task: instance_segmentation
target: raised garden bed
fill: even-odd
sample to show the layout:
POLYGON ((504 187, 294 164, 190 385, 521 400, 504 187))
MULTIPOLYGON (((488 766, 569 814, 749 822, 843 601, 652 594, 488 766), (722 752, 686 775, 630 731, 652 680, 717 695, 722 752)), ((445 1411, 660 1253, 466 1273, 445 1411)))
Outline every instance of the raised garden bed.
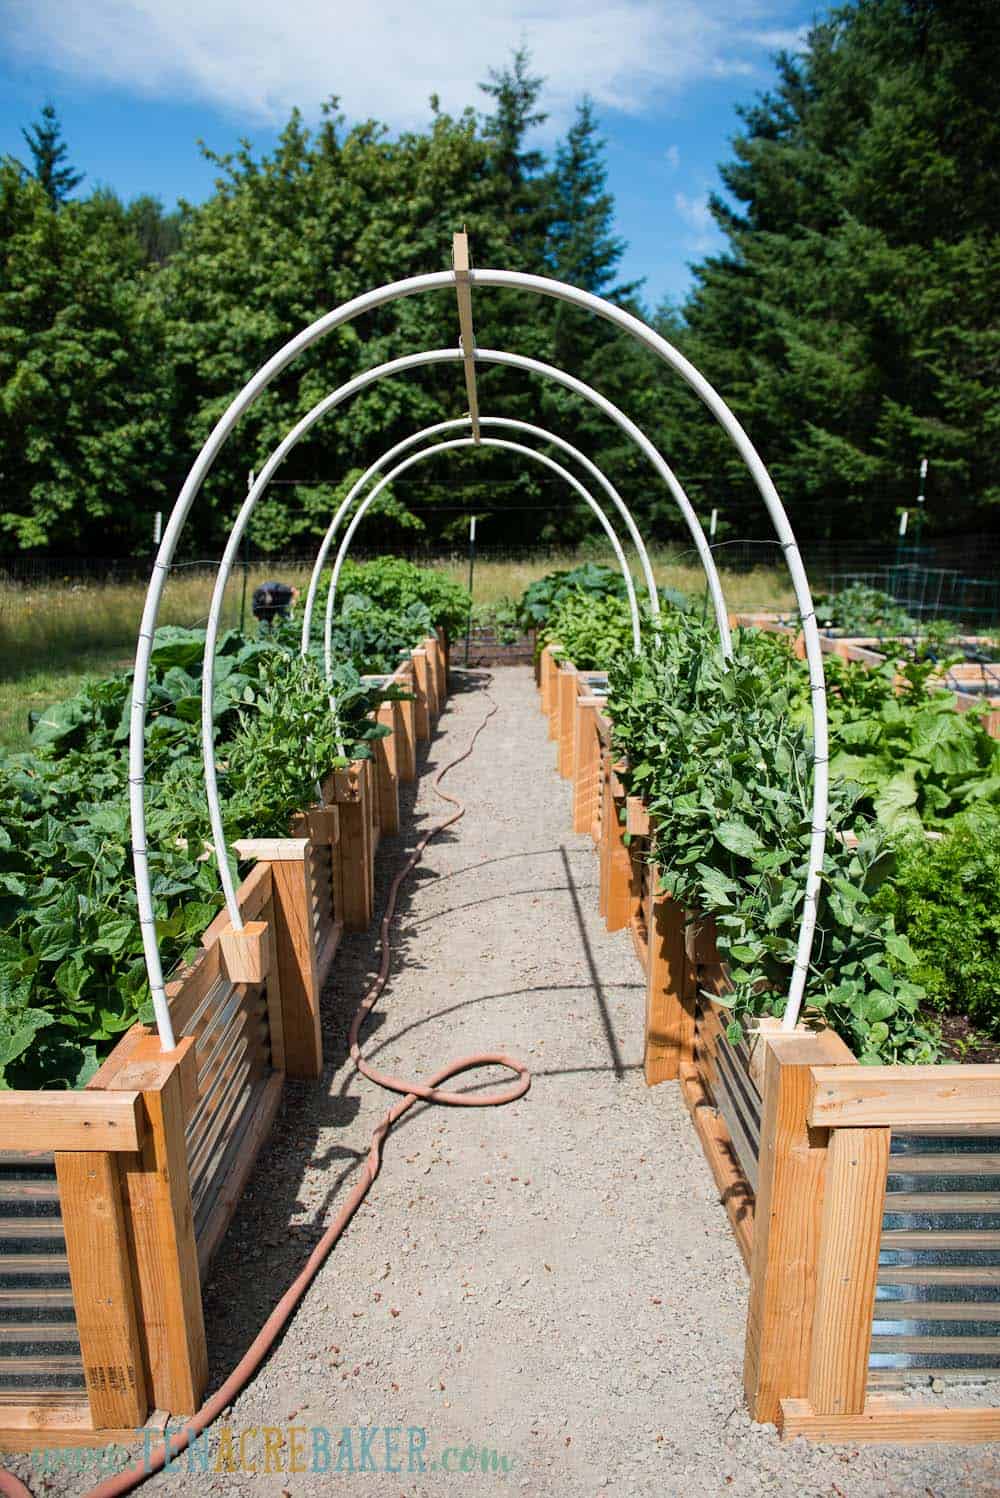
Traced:
POLYGON ((0 1361, 0 1450, 27 1450, 42 1444, 103 1444, 133 1441, 137 1427, 193 1412, 201 1402, 209 1374, 201 1294, 206 1271, 235 1211, 280 1103, 285 1076, 317 1080, 323 1071, 319 1000, 343 929, 364 929, 372 918, 374 854, 379 835, 398 826, 398 774, 416 775, 414 719, 422 700, 429 730, 447 691, 446 647, 437 637, 426 640, 387 682, 416 690, 416 701, 383 703, 378 716, 393 730, 374 757, 330 774, 324 785, 324 802, 295 818, 288 838, 247 840, 235 846, 250 868, 236 893, 250 939, 236 944, 225 911, 207 928, 197 958, 167 986, 178 1047, 165 1054, 156 1035, 141 1025, 131 1027, 83 1091, 0 1092, 0 1311, 4 1348, 0 1361), (259 966, 248 978, 248 951, 259 966))
POLYGON ((646 984, 644 1071, 648 1085, 675 1079, 682 1090, 751 1279, 745 1355, 745 1394, 753 1419, 776 1422, 783 1434, 823 1441, 984 1441, 1000 1439, 1000 1408, 965 1402, 951 1387, 1000 1379, 1000 1065, 861 1066, 841 1039, 828 1030, 781 1031, 777 1021, 763 1020, 749 1039, 730 1040, 726 1008, 717 1001, 728 982, 715 948, 711 921, 681 909, 650 877, 649 850, 657 831, 641 804, 628 797, 611 752, 611 727, 580 673, 543 651, 538 667, 544 710, 574 682, 574 827, 598 833, 601 910, 610 929, 630 929, 646 984), (943 1395, 915 1399, 904 1391, 932 1380, 943 1395))

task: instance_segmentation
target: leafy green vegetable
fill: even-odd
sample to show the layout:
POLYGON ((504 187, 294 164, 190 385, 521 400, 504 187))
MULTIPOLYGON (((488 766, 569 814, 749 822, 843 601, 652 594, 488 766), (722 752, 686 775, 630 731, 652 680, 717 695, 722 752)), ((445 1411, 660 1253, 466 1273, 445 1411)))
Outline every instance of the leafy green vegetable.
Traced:
POLYGON ((630 612, 625 598, 573 590, 562 594, 550 609, 547 622, 538 632, 537 643, 539 649, 549 642, 558 642, 575 665, 582 669, 605 669, 621 654, 631 652, 634 647, 630 612))
MULTIPOLYGON (((649 633, 640 659, 620 650, 609 666, 609 706, 615 750, 626 757, 628 791, 642 795, 657 828, 654 854, 661 885, 690 909, 714 912, 719 949, 736 987, 730 998, 735 1026, 751 1015, 783 1013, 796 950, 811 832, 811 744, 803 712, 806 695, 802 668, 781 640, 753 632, 737 633, 732 666, 724 668, 714 631, 689 615, 669 613, 658 634, 649 633)), ((917 1015, 924 991, 911 979, 912 953, 896 932, 892 918, 872 902, 892 860, 883 832, 863 815, 857 788, 835 780, 831 800, 830 841, 819 911, 817 941, 806 985, 805 1016, 834 1027, 863 1061, 932 1061, 938 1053, 935 1034, 917 1015)))
MULTIPOLYGON (((77 696, 40 714, 29 753, 0 759, 0 1087, 82 1086, 119 1035, 143 1012, 148 996, 132 871, 126 758, 131 676, 124 672, 87 685, 77 696)), ((372 741, 386 732, 368 717, 383 693, 362 683, 357 666, 345 659, 334 672, 335 716, 319 664, 273 637, 251 642, 229 632, 218 643, 214 705, 216 760, 227 839, 284 834, 292 812, 314 801, 316 783, 338 764, 370 754, 372 741)), ((215 860, 203 857, 210 838, 198 736, 204 633, 166 628, 158 632, 151 658, 147 738, 147 828, 157 928, 167 969, 191 955, 221 902, 215 860)), ((368 637, 376 653, 416 644, 429 627, 427 606, 415 604, 385 622, 385 633, 368 637)))

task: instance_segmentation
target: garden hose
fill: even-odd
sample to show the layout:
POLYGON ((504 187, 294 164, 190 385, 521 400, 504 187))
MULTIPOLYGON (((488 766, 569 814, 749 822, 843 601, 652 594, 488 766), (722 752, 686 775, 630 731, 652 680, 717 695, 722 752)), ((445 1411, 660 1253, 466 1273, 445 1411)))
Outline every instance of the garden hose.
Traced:
MULTIPOLYGON (((402 1097, 388 1109, 374 1131, 361 1175, 337 1214, 235 1368, 217 1390, 170 1440, 169 1456, 172 1461, 241 1394, 269 1354, 297 1306, 379 1174, 383 1146, 390 1129, 418 1100, 467 1107, 499 1106, 519 1099, 530 1089, 530 1075, 524 1064, 502 1053, 478 1053, 458 1058, 441 1067, 426 1085, 377 1072, 361 1056, 360 1029, 388 980, 392 954, 390 930, 400 889, 418 863, 429 841, 464 816, 465 805, 439 787, 446 774, 471 755, 479 737, 499 707, 487 690, 490 707, 463 752, 438 771, 431 785, 436 795, 457 810, 424 833, 392 881, 380 927, 380 962, 378 972, 353 1016, 349 1034, 349 1054, 357 1070, 368 1079, 402 1097), (499 1065, 517 1074, 514 1083, 504 1090, 478 1095, 438 1090, 441 1083, 459 1074, 487 1065, 499 1065)), ((86 1492, 82 1498, 115 1498, 132 1490, 167 1464, 167 1442, 141 1462, 103 1480, 86 1492)), ((15 1475, 0 1469, 0 1492, 11 1498, 34 1498, 29 1488, 15 1475)))

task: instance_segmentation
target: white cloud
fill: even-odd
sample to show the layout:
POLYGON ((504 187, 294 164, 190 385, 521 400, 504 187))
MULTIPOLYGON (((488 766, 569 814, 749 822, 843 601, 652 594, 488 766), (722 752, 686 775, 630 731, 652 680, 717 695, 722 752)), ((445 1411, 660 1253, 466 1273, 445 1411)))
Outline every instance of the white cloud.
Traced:
POLYGON ((692 256, 701 257, 720 245, 722 236, 710 210, 707 189, 698 195, 689 195, 680 190, 674 194, 674 206, 678 219, 685 225, 688 232, 683 238, 683 250, 692 256))
POLYGON ((679 169, 680 163, 680 149, 676 144, 672 144, 666 148, 664 154, 665 160, 670 170, 675 171, 679 169))
POLYGON ((475 85, 522 41, 531 49, 534 70, 547 78, 546 102, 554 128, 561 128, 583 91, 591 93, 599 107, 640 114, 703 79, 754 72, 792 0, 510 0, 471 7, 463 0, 267 0, 129 0, 0 0, 7 51, 23 61, 53 66, 77 78, 107 83, 150 96, 205 101, 247 122, 281 123, 295 104, 314 119, 322 100, 335 92, 351 118, 373 115, 399 128, 425 122, 429 93, 437 91, 446 110, 482 102, 475 85))

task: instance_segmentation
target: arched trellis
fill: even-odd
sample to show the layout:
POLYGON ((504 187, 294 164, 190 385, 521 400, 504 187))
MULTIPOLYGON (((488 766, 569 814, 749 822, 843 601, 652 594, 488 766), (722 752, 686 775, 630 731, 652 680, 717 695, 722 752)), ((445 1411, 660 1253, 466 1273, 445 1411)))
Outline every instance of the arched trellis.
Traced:
MULTIPOLYGON (((576 305, 617 326, 653 352, 693 389, 736 447, 753 478, 775 528, 790 575, 802 623, 813 711, 814 765, 811 838, 801 924, 783 1027, 794 1028, 802 1001, 814 938, 826 838, 829 750, 822 651, 807 576, 788 517, 768 471, 746 432, 718 393, 677 349, 640 319, 596 295, 548 278, 498 268, 462 272, 464 285, 525 290, 576 305)), ((277 375, 315 341, 366 312, 424 291, 457 287, 460 276, 453 270, 406 278, 351 299, 299 332, 260 368, 220 418, 192 466, 168 520, 153 567, 138 635, 130 717, 129 754, 130 809, 138 910, 151 993, 161 1043, 170 1050, 174 1041, 158 944, 150 878, 144 796, 144 742, 150 657, 164 584, 185 520, 215 459, 239 419, 277 375)))
MULTIPOLYGON (((335 513, 323 538, 313 567, 303 612, 302 651, 307 651, 311 629, 311 620, 320 579, 332 543, 341 522, 350 509, 355 499, 385 466, 420 441, 446 432, 471 427, 471 417, 464 416, 431 425, 401 440, 375 460, 350 489, 335 513)), ((560 449, 576 460, 605 491, 623 518, 639 553, 651 614, 659 614, 659 599, 645 544, 621 495, 607 477, 587 456, 561 436, 536 425, 515 419, 479 415, 479 427, 499 427, 536 436, 560 449)))
MULTIPOLYGON (((212 745, 214 736, 214 659, 225 589, 252 514, 281 463, 319 420, 374 382, 425 365, 464 359, 463 349, 438 349, 404 356, 364 371, 325 396, 293 426, 269 456, 251 486, 232 525, 216 577, 207 621, 202 686, 202 729, 204 774, 211 827, 225 900, 235 929, 241 925, 235 887, 225 850, 225 841, 212 745)), ((542 375, 574 391, 607 415, 625 432, 660 474, 677 503, 703 565, 715 613, 723 656, 731 656, 731 638, 721 581, 704 530, 680 482, 653 443, 630 418, 600 392, 566 372, 531 357, 503 350, 476 350, 477 360, 502 364, 542 375)), ((653 611, 658 614, 659 602, 648 552, 631 512, 612 485, 607 488, 639 552, 653 611)), ((334 529, 362 484, 360 479, 336 511, 330 530, 334 529)), ((315 569, 306 604, 310 614, 315 596, 316 578, 315 569)), ((328 659, 331 619, 328 601, 326 633, 328 659)), ((586 463, 576 449, 569 449, 586 463)))
POLYGON ((641 649, 641 633, 638 609, 627 561, 618 538, 605 513, 580 482, 567 470, 548 456, 522 444, 496 437, 482 436, 478 441, 472 436, 434 444, 411 455, 382 477, 360 504, 346 530, 335 561, 327 597, 324 640, 325 654, 328 671, 331 663, 331 637, 334 602, 342 566, 361 520, 382 491, 400 475, 416 464, 443 452, 482 446, 512 451, 531 458, 549 468, 566 481, 587 502, 602 524, 610 540, 625 581, 632 624, 634 650, 637 655, 641 649))

